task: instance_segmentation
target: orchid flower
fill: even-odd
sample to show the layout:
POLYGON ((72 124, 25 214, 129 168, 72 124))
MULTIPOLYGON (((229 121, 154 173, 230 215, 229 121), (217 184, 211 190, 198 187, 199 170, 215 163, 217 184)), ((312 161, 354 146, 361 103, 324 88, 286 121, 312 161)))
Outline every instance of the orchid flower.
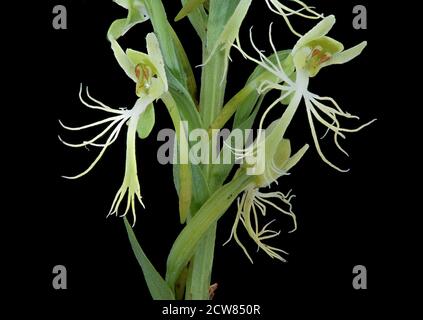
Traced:
MULTIPOLYGON (((338 149, 347 155, 346 151, 339 145, 338 137, 345 138, 344 132, 357 132, 375 121, 375 119, 356 128, 350 129, 341 127, 338 117, 360 119, 343 110, 333 98, 319 95, 312 93, 308 90, 309 79, 315 76, 324 67, 336 64, 343 64, 353 59, 360 54, 367 44, 365 41, 347 50, 343 46, 340 42, 326 36, 335 23, 335 18, 332 14, 322 20, 313 28, 298 40, 291 53, 296 72, 296 80, 292 79, 286 74, 278 57, 276 63, 271 62, 255 45, 250 30, 250 40, 254 49, 259 55, 259 60, 250 56, 238 44, 234 46, 248 59, 256 63, 277 77, 280 83, 264 81, 258 89, 259 93, 274 89, 281 91, 281 96, 277 99, 266 109, 260 122, 261 129, 265 118, 272 108, 279 104, 290 100, 287 111, 292 118, 304 98, 310 128, 313 140, 319 155, 325 163, 337 170, 344 172, 349 170, 343 170, 327 159, 321 150, 314 123, 313 117, 330 131, 334 132, 334 141, 338 149)), ((269 41, 274 52, 277 52, 272 39, 272 24, 269 28, 269 41)))
POLYGON ((292 210, 291 199, 295 196, 290 194, 291 191, 286 194, 278 191, 264 193, 261 189, 269 187, 273 182, 278 183, 277 180, 281 177, 289 174, 288 171, 298 163, 308 149, 307 144, 291 157, 291 150, 290 141, 286 139, 281 139, 291 119, 285 113, 280 119, 275 121, 266 129, 265 136, 259 135, 252 145, 246 149, 245 156, 255 155, 258 161, 252 165, 247 163, 243 165, 247 170, 247 174, 251 167, 256 167, 253 172, 259 172, 260 168, 264 170, 261 175, 255 175, 254 184, 248 186, 242 195, 237 201, 238 208, 235 220, 230 237, 225 244, 234 238, 236 242, 243 250, 250 261, 253 262, 252 258, 245 247, 241 242, 238 236, 237 231, 240 221, 252 240, 254 240, 258 247, 271 257, 286 262, 280 253, 288 254, 281 249, 269 245, 263 242, 279 235, 280 231, 269 230, 269 226, 276 220, 270 220, 263 228, 259 228, 259 212, 264 217, 267 212, 266 206, 271 206, 280 212, 289 216, 293 219, 294 226, 291 232, 295 231, 297 226, 295 215, 292 210), (279 200, 286 209, 270 200, 279 200), (262 153, 262 155, 257 155, 257 153, 262 153))
POLYGON ((117 214, 123 199, 127 196, 126 206, 122 214, 124 217, 131 209, 133 216, 133 224, 136 220, 135 205, 135 199, 143 206, 137 171, 136 154, 136 138, 137 132, 142 139, 149 135, 154 124, 154 113, 153 102, 158 99, 168 90, 168 86, 162 57, 157 39, 153 32, 146 36, 148 54, 128 49, 125 55, 120 57, 121 64, 126 72, 136 83, 136 93, 139 98, 131 109, 114 109, 91 97, 87 89, 87 96, 98 105, 90 105, 82 99, 82 85, 80 92, 80 100, 87 107, 103 111, 113 115, 102 120, 80 127, 71 127, 61 124, 65 129, 77 131, 108 124, 106 128, 93 138, 79 144, 71 144, 64 141, 59 137, 64 144, 71 147, 83 147, 90 146, 101 147, 101 151, 96 158, 86 170, 76 176, 64 177, 70 179, 77 179, 90 172, 99 161, 109 146, 115 142, 125 124, 127 124, 126 155, 125 175, 122 184, 113 200, 109 215, 117 214), (97 142, 102 138, 108 134, 105 144, 97 142))

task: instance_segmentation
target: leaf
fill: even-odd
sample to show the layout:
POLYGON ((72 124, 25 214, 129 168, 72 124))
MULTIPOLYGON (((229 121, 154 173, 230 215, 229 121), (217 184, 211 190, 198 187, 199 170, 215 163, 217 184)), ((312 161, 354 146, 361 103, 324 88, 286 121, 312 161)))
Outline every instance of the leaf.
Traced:
POLYGON ((189 261, 192 257, 200 241, 209 230, 210 228, 226 211, 239 194, 252 182, 252 177, 244 174, 241 174, 230 182, 219 189, 209 198, 181 232, 173 245, 167 261, 167 267, 166 280, 170 287, 173 289, 182 271, 187 265, 189 261))
POLYGON ((137 240, 132 228, 125 217, 124 220, 125 225, 132 248, 136 258, 142 270, 148 287, 151 295, 154 300, 175 300, 174 294, 166 282, 153 266, 145 254, 137 240))
POLYGON ((191 96, 195 102, 197 91, 197 86, 195 78, 190 62, 182 45, 176 33, 173 28, 170 28, 170 29, 175 46, 175 49, 177 54, 179 58, 180 63, 185 73, 186 77, 186 82, 189 93, 190 92, 191 96))
MULTIPOLYGON (((191 11, 188 15, 188 18, 191 23, 196 31, 202 42, 204 43, 206 38, 207 26, 208 16, 205 9, 205 6, 197 6, 196 8, 191 11)), ((182 4, 185 5, 188 1, 192 1, 190 0, 181 0, 182 4)), ((205 5, 208 5, 208 2, 206 2, 205 5)))
MULTIPOLYGON (((232 159, 231 164, 221 164, 212 166, 212 174, 213 180, 212 178, 210 189, 214 190, 222 185, 228 177, 234 166, 235 160, 235 155, 228 149, 228 145, 224 144, 220 153, 220 156, 223 157, 223 154, 228 152, 232 154, 232 159)), ((244 122, 237 126, 237 128, 243 131, 252 127, 253 123, 263 101, 265 96, 265 93, 259 99, 255 98, 255 101, 257 101, 251 114, 244 122)))
POLYGON ((137 126, 137 131, 139 138, 144 139, 149 136, 154 126, 155 122, 155 114, 154 105, 152 104, 151 103, 141 115, 137 126))
POLYGON ((229 20, 233 17, 232 19, 236 19, 234 14, 241 0, 222 1, 216 0, 212 0, 210 3, 210 10, 208 23, 207 30, 207 44, 209 48, 213 48, 218 40, 218 39, 222 41, 222 34, 227 27, 229 20))
POLYGON ((175 18, 174 21, 176 22, 182 19, 196 9, 206 1, 204 0, 188 0, 181 10, 179 12, 175 18))
POLYGON ((182 159, 184 155, 187 155, 188 146, 187 129, 181 121, 181 116, 176 102, 170 93, 162 95, 162 99, 166 106, 171 117, 176 133, 176 141, 174 141, 174 158, 179 159, 173 166, 173 174, 175 186, 179 197, 179 211, 181 224, 185 222, 189 214, 190 210, 192 195, 192 175, 188 159, 182 159))
POLYGON ((200 115, 192 98, 188 91, 179 81, 173 74, 170 70, 167 69, 167 77, 169 85, 169 89, 175 101, 182 120, 187 121, 189 125, 188 132, 189 132, 193 129, 199 128, 203 128, 203 124, 200 115))
MULTIPOLYGON (((189 163, 180 163, 179 166, 179 186, 180 188, 178 193, 179 197, 179 206, 180 220, 181 224, 185 223, 189 214, 191 205, 193 188, 191 167, 189 163)), ((177 130, 178 146, 178 151, 188 149, 188 143, 187 134, 184 127, 180 126, 179 130, 177 130)), ((180 159, 179 155, 177 159, 180 159)))
POLYGON ((203 171, 199 165, 191 165, 193 186, 195 186, 193 189, 193 197, 191 206, 191 210, 194 215, 202 205, 210 196, 210 192, 208 184, 203 171))

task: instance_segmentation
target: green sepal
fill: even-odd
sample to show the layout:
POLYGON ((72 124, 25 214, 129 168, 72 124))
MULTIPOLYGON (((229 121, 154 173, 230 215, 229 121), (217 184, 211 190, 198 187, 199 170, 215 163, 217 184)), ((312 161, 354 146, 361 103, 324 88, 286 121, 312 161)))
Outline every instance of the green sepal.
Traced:
POLYGON ((155 114, 154 105, 150 104, 141 116, 138 122, 137 129, 138 136, 140 139, 144 139, 149 136, 154 126, 155 122, 155 114))

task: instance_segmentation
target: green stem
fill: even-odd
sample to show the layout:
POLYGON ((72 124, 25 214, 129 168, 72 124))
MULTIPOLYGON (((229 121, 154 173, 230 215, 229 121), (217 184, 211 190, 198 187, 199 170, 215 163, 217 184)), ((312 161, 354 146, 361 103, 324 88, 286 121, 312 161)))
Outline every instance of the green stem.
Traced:
MULTIPOLYGON (((207 128, 216 118, 222 108, 224 99, 226 83, 226 76, 227 66, 226 61, 227 57, 223 51, 218 50, 213 55, 213 56, 203 68, 201 83, 200 104, 200 114, 203 120, 204 127, 207 128)), ((210 53, 208 51, 205 56, 206 59, 210 53)))
POLYGON ((214 252, 216 235, 217 223, 214 223, 209 229, 199 243, 195 253, 191 260, 189 278, 186 288, 185 300, 209 300, 209 292, 214 256, 214 252))
MULTIPOLYGON (((213 50, 222 30, 219 28, 225 24, 223 22, 228 20, 235 7, 236 3, 231 3, 220 1, 214 1, 209 9, 209 15, 207 33, 203 35, 202 39, 203 49, 203 63, 207 62, 203 67, 202 73, 200 99, 199 109, 204 128, 208 128, 220 112, 223 105, 225 92, 227 71, 227 52, 220 50, 213 50), (225 11, 225 8, 232 9, 225 11)), ((196 252, 192 252, 190 257, 193 256, 191 263, 186 294, 186 299, 209 299, 208 291, 210 284, 213 263, 217 223, 210 224, 204 231, 202 236, 198 240, 198 244, 196 252)), ((211 183, 210 178, 211 164, 202 167, 208 185, 211 183)), ((188 227, 195 220, 198 213, 194 213, 194 219, 188 223, 188 227)), ((216 146, 210 145, 210 150, 216 146)))

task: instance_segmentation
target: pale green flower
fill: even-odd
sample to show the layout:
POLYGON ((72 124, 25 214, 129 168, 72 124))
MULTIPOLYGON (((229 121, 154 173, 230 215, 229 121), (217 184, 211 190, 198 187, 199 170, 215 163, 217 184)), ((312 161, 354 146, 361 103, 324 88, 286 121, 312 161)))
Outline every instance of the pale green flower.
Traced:
POLYGON ((113 201, 109 215, 118 214, 119 208, 125 196, 127 196, 127 201, 122 216, 126 215, 131 208, 133 216, 133 224, 136 220, 135 205, 136 199, 143 205, 137 171, 136 152, 136 139, 137 133, 144 138, 150 133, 155 119, 150 113, 154 113, 153 102, 158 99, 168 90, 168 86, 162 57, 157 39, 154 34, 147 34, 147 54, 128 49, 125 57, 121 56, 121 64, 126 72, 136 83, 136 92, 139 98, 131 109, 114 109, 91 97, 87 88, 87 96, 98 105, 90 105, 82 99, 82 86, 79 94, 81 102, 89 108, 97 109, 114 115, 105 119, 80 127, 67 127, 60 122, 65 129, 77 131, 108 124, 106 128, 90 140, 77 144, 71 144, 61 140, 66 145, 72 147, 83 147, 92 146, 101 148, 100 153, 86 170, 77 175, 64 178, 73 179, 80 178, 92 170, 101 158, 109 146, 115 142, 125 124, 127 124, 126 153, 125 175, 122 184, 113 201), (108 134, 105 143, 99 143, 99 140, 108 134))
MULTIPOLYGON (((337 116, 351 118, 355 117, 343 111, 332 98, 319 96, 308 91, 309 78, 315 76, 321 68, 334 64, 344 63, 359 55, 365 46, 365 42, 344 52, 342 44, 326 36, 336 20, 332 15, 321 21, 311 30, 299 39, 291 54, 296 72, 295 80, 291 79, 285 72, 276 53, 276 63, 272 63, 255 45, 250 32, 250 39, 254 48, 259 55, 260 60, 254 58, 245 53, 239 44, 235 45, 245 57, 255 62, 277 77, 282 84, 266 81, 258 89, 260 93, 273 89, 281 90, 281 96, 266 109, 258 127, 263 128, 266 116, 274 106, 289 100, 289 104, 282 117, 271 124, 266 130, 264 136, 260 131, 254 143, 242 150, 232 149, 239 158, 251 158, 258 159, 254 165, 244 164, 245 169, 263 173, 255 177, 255 184, 248 187, 238 201, 238 210, 229 241, 234 238, 252 262, 251 256, 240 240, 237 233, 238 227, 241 222, 248 234, 255 242, 260 249, 267 253, 270 257, 285 261, 281 254, 286 252, 278 248, 268 245, 264 241, 276 237, 280 232, 268 229, 274 220, 266 224, 263 228, 259 227, 260 215, 265 216, 267 212, 266 208, 268 205, 283 213, 292 217, 294 225, 292 232, 296 229, 296 220, 290 202, 293 196, 289 192, 285 195, 281 192, 264 192, 260 189, 268 187, 280 177, 287 174, 289 170, 301 159, 308 147, 308 144, 291 157, 291 150, 289 140, 283 139, 284 134, 303 98, 305 102, 309 123, 314 141, 319 154, 325 162, 336 169, 341 170, 326 159, 321 151, 315 130, 312 115, 321 123, 334 132, 334 140, 339 149, 343 150, 338 144, 337 136, 344 137, 343 132, 355 132, 368 125, 368 123, 356 129, 346 129, 340 127, 337 116), (323 101, 333 102, 334 108, 324 104, 323 101), (327 116, 333 123, 328 122, 318 111, 327 116), (280 206, 270 200, 280 200, 280 206)), ((271 38, 271 25, 269 31, 269 40, 274 52, 277 52, 271 38)))
POLYGON ((258 161, 252 165, 247 163, 242 166, 248 170, 252 166, 259 167, 264 169, 263 173, 255 177, 253 185, 249 185, 242 195, 237 201, 238 208, 237 213, 230 237, 225 244, 229 242, 233 237, 252 263, 253 261, 249 253, 238 237, 237 231, 240 221, 250 237, 258 245, 258 250, 261 249, 271 257, 284 261, 286 260, 279 253, 288 254, 281 249, 268 245, 264 241, 275 237, 279 235, 280 231, 269 230, 269 226, 276 220, 271 220, 262 228, 259 227, 260 214, 264 217, 267 212, 266 207, 270 206, 282 213, 290 216, 293 220, 294 226, 291 232, 295 231, 297 226, 295 215, 292 210, 292 206, 290 202, 294 195, 290 195, 291 191, 286 194, 278 191, 270 192, 264 192, 263 188, 269 188, 273 182, 278 183, 277 179, 284 175, 289 175, 288 171, 298 163, 308 149, 307 144, 291 157, 291 148, 289 140, 281 138, 284 134, 290 120, 286 116, 281 116, 283 117, 273 122, 266 130, 265 135, 259 135, 253 144, 245 150, 244 155, 247 156, 254 154, 258 161), (280 204, 275 203, 271 200, 279 200, 280 204), (257 153, 265 153, 261 156, 257 153))
MULTIPOLYGON (((339 150, 348 155, 339 143, 338 137, 345 138, 344 132, 356 132, 371 124, 373 120, 357 128, 351 129, 341 127, 338 117, 359 119, 357 117, 343 111, 333 98, 319 95, 312 93, 308 90, 309 79, 314 76, 324 67, 335 64, 343 64, 353 59, 361 53, 367 43, 363 42, 356 46, 345 51, 342 44, 326 35, 335 23, 335 17, 332 15, 325 18, 307 33, 299 39, 291 54, 296 72, 295 81, 287 76, 276 54, 277 63, 272 63, 255 45, 250 31, 250 40, 255 50, 259 55, 259 60, 250 56, 239 45, 235 45, 245 57, 261 66, 276 76, 282 84, 266 81, 259 87, 259 93, 274 89, 281 91, 281 96, 268 107, 261 120, 259 127, 263 127, 264 119, 272 108, 280 103, 290 102, 286 110, 292 118, 303 98, 304 100, 312 136, 317 150, 322 160, 332 167, 340 171, 344 171, 327 159, 321 150, 314 123, 313 117, 330 131, 334 132, 334 141, 339 150)), ((269 32, 269 40, 272 48, 275 53, 277 51, 272 40, 270 25, 269 32)))

